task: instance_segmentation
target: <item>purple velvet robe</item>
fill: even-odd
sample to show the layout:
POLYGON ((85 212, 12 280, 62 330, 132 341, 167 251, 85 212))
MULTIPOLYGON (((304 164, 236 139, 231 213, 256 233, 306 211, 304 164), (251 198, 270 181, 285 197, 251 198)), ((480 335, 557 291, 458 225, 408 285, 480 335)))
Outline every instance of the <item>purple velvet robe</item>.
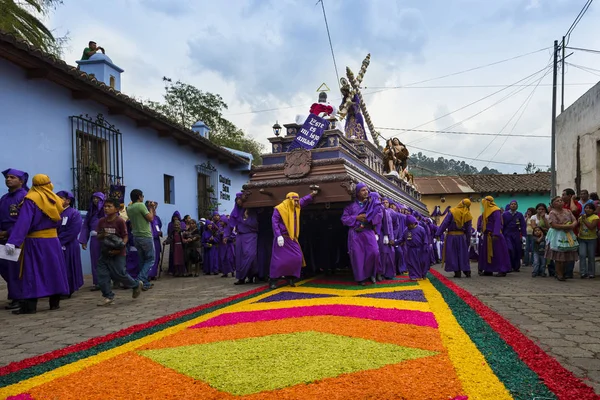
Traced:
POLYGON ((235 227, 237 233, 235 241, 235 268, 236 278, 240 280, 258 275, 257 254, 258 226, 258 218, 255 210, 248 210, 248 217, 244 220, 244 209, 242 209, 240 215, 231 215, 229 221, 230 222, 226 228, 226 236, 231 236, 235 227))
POLYGON ((358 95, 354 95, 353 100, 353 104, 350 105, 350 111, 347 118, 346 117, 345 132, 346 136, 350 138, 353 136, 357 139, 363 140, 367 140, 366 133, 364 125, 364 120, 360 108, 360 100, 358 95))
POLYGON ((523 214, 517 211, 514 214, 509 211, 505 211, 502 216, 503 225, 502 228, 502 232, 505 238, 509 253, 511 268, 516 271, 520 269, 521 260, 523 255, 523 250, 522 237, 527 237, 526 224, 523 214))
POLYGON ((497 210, 490 215, 487 222, 486 230, 483 234, 479 256, 479 260, 480 270, 487 272, 494 272, 505 273, 510 272, 511 268, 507 245, 505 238, 502 233, 502 220, 501 211, 497 210), (488 244, 491 239, 492 245, 493 255, 491 259, 491 263, 488 263, 488 244))
MULTIPOLYGON (((173 223, 175 217, 179 218, 181 230, 182 232, 186 230, 186 224, 182 219, 179 211, 175 211, 172 216, 171 220, 167 227, 167 237, 171 237, 174 228, 173 223)), ((168 273, 174 273, 173 260, 173 246, 169 246, 169 252, 168 273)), ((155 248, 156 251, 156 245, 155 248)))
POLYGON ((234 236, 230 230, 226 231, 229 224, 229 220, 223 216, 221 220, 225 222, 225 226, 221 227, 218 235, 220 244, 219 247, 219 252, 220 272, 225 275, 225 274, 234 273, 235 263, 234 236), (225 245, 224 240, 228 241, 225 245))
MULTIPOLYGON (((272 217, 272 226, 274 237, 271 257, 270 274, 270 279, 278 279, 282 277, 290 277, 299 278, 301 274, 301 270, 303 265, 303 254, 299 242, 291 239, 286 227, 278 210, 274 209, 272 217), (278 247, 277 239, 280 235, 284 237, 284 247, 278 247)), ((312 196, 308 195, 301 198, 299 202, 301 209, 312 202, 312 196)), ((299 229, 299 226, 294 226, 293 229, 299 229)))
POLYGON ((394 218, 396 221, 394 224, 395 258, 396 270, 398 274, 401 274, 407 272, 406 262, 405 257, 405 245, 401 241, 403 232, 406 228, 406 215, 399 212, 394 212, 394 218))
POLYGON ((469 249, 472 227, 472 221, 466 223, 459 229, 457 226, 452 213, 448 213, 441 224, 437 229, 436 236, 441 236, 447 229, 449 233, 446 237, 442 248, 445 272, 470 271, 469 249), (454 234, 454 233, 463 232, 459 235, 454 234))
POLYGON ((417 224, 413 229, 408 228, 403 232, 402 241, 406 243, 406 254, 405 256, 410 279, 416 279, 425 278, 429 268, 429 255, 427 251, 428 241, 428 234, 422 226, 417 224))
POLYGON ((83 275, 80 246, 78 238, 82 228, 82 219, 79 211, 71 207, 67 207, 61 215, 63 219, 58 230, 58 235, 63 251, 65 261, 69 290, 69 294, 73 293, 83 286, 84 282, 83 275))
MULTIPOLYGON (((361 282, 374 276, 377 272, 377 268, 379 261, 379 249, 373 224, 371 221, 364 224, 355 219, 357 216, 364 213, 367 203, 362 203, 355 201, 345 207, 341 220, 343 225, 349 227, 348 240, 348 250, 351 265, 355 281, 361 282)), ((379 222, 383 214, 382 208, 379 213, 379 221, 375 220, 375 222, 379 222)))
POLYGON ((214 274, 218 273, 219 269, 219 252, 218 239, 216 236, 217 232, 214 232, 207 227, 202 235, 202 242, 204 249, 204 257, 203 272, 206 274, 214 274))
POLYGON ((90 255, 91 267, 93 280, 93 284, 97 286, 97 263, 99 259, 101 250, 101 243, 97 240, 97 236, 91 236, 90 233, 97 230, 98 221, 105 216, 103 208, 104 199, 105 197, 103 193, 97 192, 92 195, 101 199, 97 207, 94 207, 92 203, 87 213, 80 233, 79 240, 80 244, 85 244, 89 242, 88 248, 90 255))
POLYGON ((151 227, 153 236, 155 255, 155 260, 154 264, 151 268, 148 273, 148 278, 157 278, 158 274, 159 263, 161 262, 161 253, 162 247, 160 238, 162 233, 162 222, 160 218, 155 214, 151 227))
POLYGON ((58 236, 54 238, 27 238, 27 235, 33 232, 49 229, 57 229, 61 222, 55 222, 50 219, 29 199, 25 199, 21 208, 18 219, 13 228, 7 243, 12 244, 16 247, 22 246, 22 276, 20 280, 22 299, 29 299, 40 298, 60 294, 69 295, 69 287, 64 257, 61 244, 58 236))
POLYGON ((389 244, 383 244, 384 236, 388 236, 388 240, 393 241, 394 237, 392 210, 388 208, 384 208, 383 213, 383 217, 380 236, 379 234, 380 263, 379 273, 385 277, 392 278, 396 276, 395 255, 395 250, 393 246, 389 244))
MULTIPOLYGON (((0 230, 5 231, 10 235, 19 215, 19 205, 23 200, 27 193, 27 189, 21 188, 22 189, 7 193, 0 198, 0 230)), ((7 282, 8 294, 8 298, 12 300, 22 299, 21 290, 21 286, 19 276, 19 263, 6 260, 0 259, 0 276, 7 282)), ((6 239, 0 242, 0 244, 6 244, 6 239)))

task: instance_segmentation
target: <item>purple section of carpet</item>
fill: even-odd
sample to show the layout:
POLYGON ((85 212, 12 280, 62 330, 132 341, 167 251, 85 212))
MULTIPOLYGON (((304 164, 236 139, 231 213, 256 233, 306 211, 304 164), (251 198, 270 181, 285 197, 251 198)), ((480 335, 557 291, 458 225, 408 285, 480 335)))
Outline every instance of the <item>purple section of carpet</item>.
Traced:
POLYGON ((281 292, 262 299, 256 302, 258 303, 267 302, 286 301, 293 300, 301 300, 319 298, 333 297, 337 297, 339 296, 328 294, 314 294, 310 293, 290 292, 281 292))
POLYGON ((356 297, 363 297, 384 299, 397 300, 417 301, 422 302, 426 302, 425 296, 421 290, 409 290, 405 291, 385 292, 381 293, 363 294, 356 297))

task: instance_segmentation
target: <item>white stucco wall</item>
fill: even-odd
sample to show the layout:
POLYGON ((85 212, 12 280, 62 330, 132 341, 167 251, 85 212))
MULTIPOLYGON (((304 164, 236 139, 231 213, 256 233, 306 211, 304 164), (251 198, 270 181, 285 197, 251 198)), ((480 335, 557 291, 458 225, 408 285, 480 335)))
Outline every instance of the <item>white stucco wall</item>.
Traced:
POLYGON ((575 180, 577 172, 576 156, 577 152, 577 137, 580 136, 581 189, 586 189, 591 192, 600 190, 600 176, 598 172, 600 165, 600 83, 598 83, 556 118, 556 160, 558 193, 569 187, 575 189, 575 180))

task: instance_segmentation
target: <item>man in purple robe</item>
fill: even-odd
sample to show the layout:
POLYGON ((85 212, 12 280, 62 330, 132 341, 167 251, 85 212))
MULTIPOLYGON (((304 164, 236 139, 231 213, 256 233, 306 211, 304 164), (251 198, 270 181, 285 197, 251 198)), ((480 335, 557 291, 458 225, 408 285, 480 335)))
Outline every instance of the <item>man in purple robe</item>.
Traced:
POLYGON ((393 211, 390 207, 390 199, 383 199, 383 215, 381 233, 379 240, 380 253, 381 263, 380 274, 383 275, 384 279, 390 280, 394 278, 396 274, 395 257, 395 247, 394 249, 395 240, 393 222, 393 211))
POLYGON ((421 226, 413 215, 409 215, 407 218, 407 227, 402 236, 402 242, 406 243, 406 260, 409 276, 411 280, 425 279, 427 273, 429 269, 429 257, 427 251, 428 241, 426 229, 421 226))
POLYGON ((300 215, 301 209, 312 202, 313 198, 318 192, 314 190, 308 195, 300 199, 298 194, 293 192, 288 193, 285 200, 274 208, 272 219, 272 227, 275 238, 273 242, 270 270, 270 288, 275 289, 278 280, 283 277, 287 279, 290 286, 295 287, 294 280, 301 276, 301 269, 305 265, 302 251, 298 239, 300 232, 300 215))
POLYGON ((508 206, 508 210, 503 213, 502 218, 503 225, 501 229, 506 240, 509 252, 510 262, 512 270, 516 272, 520 272, 521 261, 523 253, 523 247, 522 238, 527 236, 527 229, 525 220, 523 214, 517 210, 518 208, 518 204, 516 200, 512 200, 508 206))
MULTIPOLYGON (((155 253, 155 261, 153 265, 150 269, 148 273, 148 278, 151 280, 155 280, 158 275, 158 268, 163 266, 159 266, 159 264, 162 260, 161 259, 161 251, 162 247, 161 242, 161 237, 163 236, 162 227, 162 222, 159 216, 156 213, 152 222, 151 221, 151 225, 153 236, 154 245, 155 253)), ((146 207, 150 206, 150 202, 146 201, 146 207)), ((158 205, 157 203, 155 206, 155 212, 157 211, 158 205)))
POLYGON ((74 196, 71 192, 65 191, 61 191, 56 194, 63 200, 64 210, 61 215, 61 224, 58 230, 58 237, 62 247, 65 263, 69 288, 68 299, 76 291, 83 286, 84 282, 80 248, 77 240, 82 228, 82 219, 79 211, 70 206, 76 202, 74 196))
MULTIPOLYGON (((27 186, 28 177, 28 173, 10 168, 2 172, 5 178, 5 183, 8 189, 8 193, 4 194, 0 199, 0 244, 5 244, 19 215, 19 207, 29 189, 27 186)), ((13 310, 19 308, 19 300, 22 299, 20 288, 21 288, 19 277, 19 266, 17 262, 0 259, 0 275, 7 282, 9 304, 4 308, 8 310, 13 310)))
POLYGON ((219 270, 219 257, 218 234, 218 230, 213 222, 208 222, 205 230, 202 235, 202 244, 204 248, 204 258, 203 271, 205 275, 210 275, 212 274, 217 275, 219 270))
MULTIPOLYGON (((179 211, 175 211, 172 216, 171 220, 167 227, 167 231, 168 237, 171 237, 173 233, 175 220, 180 222, 181 231, 185 231, 187 227, 186 227, 185 223, 182 219, 179 211)), ((170 246, 169 249, 168 274, 174 274, 173 257, 173 246, 170 246)))
POLYGON ((8 255, 12 255, 17 247, 21 247, 21 261, 18 269, 22 296, 19 309, 12 314, 34 314, 37 310, 38 298, 49 297, 50 310, 55 310, 59 309, 61 295, 69 295, 69 289, 65 261, 57 230, 62 220, 61 215, 63 211, 62 200, 53 191, 53 186, 49 177, 40 173, 33 178, 33 186, 24 198, 18 217, 6 244, 6 251, 8 255))
POLYGON ((369 189, 363 182, 356 184, 355 201, 345 207, 341 220, 343 225, 349 227, 348 240, 348 250, 350 257, 350 261, 353 272, 354 279, 359 285, 364 286, 366 280, 370 279, 375 284, 379 257, 378 236, 376 232, 376 226, 380 224, 383 218, 383 209, 371 203, 372 212, 367 213, 369 206, 372 201, 369 195, 369 189))
POLYGON ((458 205, 450 210, 437 230, 436 235, 439 238, 447 229, 447 233, 442 251, 442 263, 446 272, 453 272, 455 278, 460 278, 462 273, 467 277, 471 277, 471 273, 469 255, 469 246, 471 238, 472 222, 472 216, 470 212, 471 201, 468 199, 463 199, 458 205))
POLYGON ((235 258, 234 241, 235 237, 234 232, 228 229, 229 219, 226 215, 221 215, 219 223, 220 227, 219 232, 220 247, 219 248, 219 258, 221 269, 222 278, 227 278, 230 273, 232 277, 234 276, 235 258))
POLYGON ((235 252, 235 272, 237 281, 233 284, 238 285, 244 284, 247 278, 251 283, 258 274, 257 261, 258 220, 257 215, 255 210, 243 208, 244 197, 242 191, 236 194, 234 210, 230 214, 229 223, 226 228, 225 236, 230 237, 233 231, 236 231, 235 252))
POLYGON ((406 253, 406 244, 401 241, 404 231, 407 227, 407 217, 409 213, 407 207, 401 204, 394 203, 398 212, 398 229, 395 234, 396 250, 396 267, 399 274, 405 274, 408 272, 407 268, 405 255, 406 253))
POLYGON ((97 264, 100 254, 101 245, 97 238, 97 230, 98 221, 105 216, 103 207, 104 205, 105 197, 104 193, 98 192, 94 192, 91 198, 89 207, 79 237, 79 241, 83 250, 87 250, 89 240, 90 255, 93 284, 92 291, 100 290, 97 277, 97 264))
POLYGON ((487 196, 482 200, 483 208, 481 231, 483 235, 480 249, 479 258, 480 275, 491 275, 496 271, 498 277, 505 277, 511 269, 509 254, 505 238, 502 233, 502 211, 495 203, 493 197, 487 196))

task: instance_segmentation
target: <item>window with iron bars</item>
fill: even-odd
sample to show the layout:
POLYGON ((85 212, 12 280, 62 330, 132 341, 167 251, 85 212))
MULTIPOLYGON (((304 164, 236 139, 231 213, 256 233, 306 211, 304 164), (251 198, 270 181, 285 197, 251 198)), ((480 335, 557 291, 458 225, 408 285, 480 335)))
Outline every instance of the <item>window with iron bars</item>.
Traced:
POLYGON ((82 210, 87 210, 93 193, 98 192, 108 194, 111 184, 123 184, 123 162, 121 133, 112 125, 105 121, 101 113, 94 119, 86 114, 85 116, 70 116, 72 129, 73 185, 73 191, 76 199, 77 209, 82 210))

